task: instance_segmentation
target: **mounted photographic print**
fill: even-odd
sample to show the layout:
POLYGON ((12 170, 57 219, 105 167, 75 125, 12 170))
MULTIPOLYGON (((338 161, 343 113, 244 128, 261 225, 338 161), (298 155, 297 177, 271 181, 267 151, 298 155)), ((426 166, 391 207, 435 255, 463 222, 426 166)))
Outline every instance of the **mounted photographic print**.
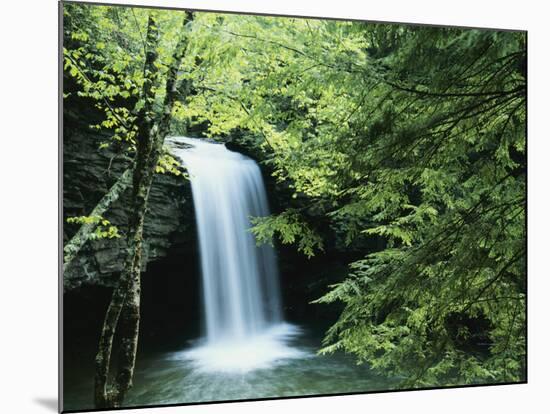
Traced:
POLYGON ((62 203, 61 338, 60 401, 65 412, 483 385, 526 383, 526 32, 407 24, 61 2, 62 203))

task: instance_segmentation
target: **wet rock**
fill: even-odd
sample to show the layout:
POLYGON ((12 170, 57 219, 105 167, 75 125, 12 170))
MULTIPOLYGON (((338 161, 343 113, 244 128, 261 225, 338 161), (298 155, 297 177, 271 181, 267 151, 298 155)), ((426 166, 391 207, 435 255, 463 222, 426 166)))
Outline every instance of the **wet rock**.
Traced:
MULTIPOLYGON (((115 154, 107 150, 99 150, 100 143, 106 141, 109 137, 87 129, 86 125, 80 124, 64 130, 63 187, 63 212, 64 218, 63 235, 64 241, 69 240, 78 229, 78 225, 66 224, 66 217, 87 215, 129 165, 129 159, 113 158, 115 154)), ((144 228, 143 263, 143 272, 149 263, 166 256, 170 248, 189 242, 189 228, 193 222, 192 202, 189 182, 180 176, 156 174, 151 190, 144 228)), ((126 250, 125 236, 128 223, 130 193, 128 189, 111 207, 104 215, 118 230, 122 237, 112 239, 90 240, 81 250, 74 264, 65 275, 65 290, 71 290, 83 285, 111 286, 115 284, 124 265, 126 250)))

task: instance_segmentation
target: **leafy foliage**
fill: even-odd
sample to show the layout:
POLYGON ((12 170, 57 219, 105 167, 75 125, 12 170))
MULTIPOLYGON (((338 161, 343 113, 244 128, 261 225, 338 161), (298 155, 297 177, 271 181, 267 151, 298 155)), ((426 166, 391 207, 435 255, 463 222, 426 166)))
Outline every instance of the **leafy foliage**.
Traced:
MULTIPOLYGON (((292 245, 309 257, 326 249, 326 239, 309 224, 320 218, 329 223, 328 229, 344 234, 346 245, 361 249, 360 238, 382 239, 379 249, 365 249, 363 258, 350 264, 348 277, 332 287, 316 303, 342 302, 345 307, 338 321, 327 333, 322 353, 345 350, 384 374, 402 377, 407 387, 525 380, 526 212, 526 38, 525 33, 336 21, 195 13, 181 74, 181 97, 172 114, 174 131, 198 130, 217 139, 238 135, 259 150, 275 178, 291 190, 298 206, 268 218, 252 218, 254 233, 259 243, 276 239, 292 245)), ((105 117, 95 128, 110 129, 121 148, 131 153, 135 144, 135 108, 140 108, 144 54, 142 32, 146 18, 146 9, 67 4, 68 40, 64 53, 65 71, 78 82, 80 95, 94 100, 105 117)), ((159 12, 162 30, 159 51, 161 72, 165 72, 177 31, 175 12, 159 12)), ((180 172, 173 158, 166 153, 157 166, 157 172, 180 172)), ((154 103, 159 111, 163 96, 159 92, 154 103)))
POLYGON ((268 243, 273 244, 274 235, 277 234, 283 244, 289 244, 296 243, 299 251, 303 252, 307 257, 312 257, 316 249, 323 249, 323 241, 320 236, 316 233, 305 223, 301 219, 298 213, 290 209, 279 215, 267 217, 256 217, 251 219, 254 226, 250 229, 255 236, 258 243, 268 243))
MULTIPOLYGON (((524 378, 525 362, 525 37, 523 33, 415 27, 310 20, 223 16, 208 25, 208 45, 201 46, 206 68, 199 84, 202 89, 179 114, 199 123, 208 122, 211 136, 244 129, 254 134, 276 176, 331 221, 332 227, 344 232, 349 246, 361 235, 385 239, 382 251, 365 251, 365 258, 351 264, 349 277, 331 289, 318 303, 341 301, 346 306, 338 322, 329 330, 322 353, 344 350, 384 373, 401 376, 408 387, 464 383, 516 381, 524 378)), ((306 209, 291 209, 277 216, 255 220, 254 234, 261 243, 275 236, 311 256, 323 246, 323 240, 310 229, 306 209)))
POLYGON ((93 232, 88 236, 90 240, 107 239, 119 238, 121 237, 118 231, 118 228, 110 223, 110 221, 100 216, 79 216, 75 217, 69 217, 66 219, 67 223, 72 224, 97 224, 97 226, 93 232))
MULTIPOLYGON (((64 22, 65 30, 63 56, 65 75, 76 81, 78 88, 76 94, 80 97, 89 99, 103 115, 100 121, 89 126, 95 130, 111 131, 111 138, 100 145, 99 149, 111 148, 117 152, 134 155, 138 128, 137 124, 139 112, 145 105, 145 99, 150 100, 156 112, 162 112, 163 90, 158 84, 152 86, 152 94, 147 96, 142 93, 146 75, 143 70, 147 48, 145 37, 149 11, 141 8, 126 8, 96 5, 92 7, 80 4, 64 4, 64 22)), ((176 42, 183 12, 169 12, 155 11, 157 24, 161 29, 159 44, 155 51, 160 56, 156 62, 161 73, 160 77, 165 77, 172 58, 171 52, 176 42)), ((167 154, 162 157, 156 170, 157 172, 181 175, 181 167, 177 160, 167 154)))
POLYGON ((187 178, 188 176, 186 173, 182 172, 182 167, 178 161, 169 153, 166 150, 159 159, 159 161, 154 172, 164 174, 168 173, 172 174, 176 176, 183 176, 187 178))

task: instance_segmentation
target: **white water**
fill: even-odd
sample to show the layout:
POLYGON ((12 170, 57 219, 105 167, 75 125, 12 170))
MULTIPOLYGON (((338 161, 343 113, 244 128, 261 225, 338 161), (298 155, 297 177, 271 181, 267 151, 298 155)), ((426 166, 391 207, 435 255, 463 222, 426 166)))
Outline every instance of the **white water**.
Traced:
POLYGON ((283 322, 282 315, 278 271, 274 249, 266 244, 257 246, 253 235, 250 231, 250 218, 270 215, 262 177, 258 166, 253 160, 238 153, 230 151, 223 145, 185 137, 172 137, 167 140, 172 146, 172 151, 184 164, 190 176, 200 249, 206 332, 206 338, 200 346, 187 352, 184 356, 194 361, 198 368, 209 371, 247 371, 270 366, 285 359, 304 356, 302 352, 288 346, 288 342, 299 333, 297 328, 283 322), (182 148, 178 143, 190 144, 193 148, 182 148))

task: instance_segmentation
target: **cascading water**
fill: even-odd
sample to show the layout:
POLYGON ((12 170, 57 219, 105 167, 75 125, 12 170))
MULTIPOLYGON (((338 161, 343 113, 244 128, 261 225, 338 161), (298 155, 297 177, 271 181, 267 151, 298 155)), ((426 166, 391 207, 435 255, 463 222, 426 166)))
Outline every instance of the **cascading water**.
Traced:
POLYGON ((291 325, 283 323, 277 265, 273 248, 265 244, 258 247, 250 230, 250 217, 267 216, 269 212, 263 181, 259 168, 253 160, 238 153, 230 151, 223 145, 185 137, 171 137, 167 141, 172 144, 172 151, 184 164, 190 176, 200 248, 206 332, 206 339, 202 345, 187 352, 186 356, 195 361, 203 370, 244 371, 270 366, 274 362, 284 359, 302 356, 302 352, 288 346, 287 342, 299 332, 291 325), (182 143, 192 146, 182 148, 182 143))

